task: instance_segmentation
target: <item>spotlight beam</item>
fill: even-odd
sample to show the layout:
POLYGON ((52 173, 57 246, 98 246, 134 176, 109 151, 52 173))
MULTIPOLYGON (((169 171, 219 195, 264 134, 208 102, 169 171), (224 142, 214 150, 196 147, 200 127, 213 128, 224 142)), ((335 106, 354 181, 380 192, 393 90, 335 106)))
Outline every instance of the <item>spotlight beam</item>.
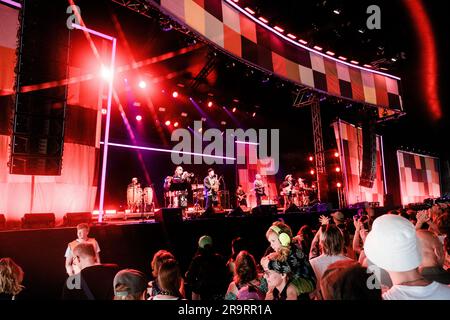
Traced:
MULTIPOLYGON (((201 156, 211 158, 227 160, 236 160, 236 158, 232 157, 219 156, 200 153, 191 152, 183 151, 177 151, 170 149, 155 148, 142 146, 130 145, 125 144, 113 143, 109 142, 108 145, 111 146, 123 148, 142 150, 149 151, 163 152, 167 153, 184 154, 196 156, 201 156)), ((104 142, 100 142, 100 144, 104 144, 104 142)))

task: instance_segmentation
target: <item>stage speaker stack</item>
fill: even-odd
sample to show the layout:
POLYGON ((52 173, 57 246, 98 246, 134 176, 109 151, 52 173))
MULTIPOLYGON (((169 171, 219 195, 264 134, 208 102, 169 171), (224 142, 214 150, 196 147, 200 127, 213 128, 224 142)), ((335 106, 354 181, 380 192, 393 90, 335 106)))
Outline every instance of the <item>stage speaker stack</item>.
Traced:
POLYGON ((50 228, 54 228, 55 226, 55 214, 53 213, 29 213, 25 214, 21 221, 22 223, 22 228, 25 229, 33 229, 50 228))
POLYGON ((257 216, 267 216, 276 215, 277 213, 277 206, 272 204, 270 205, 261 205, 256 207, 252 209, 252 215, 257 216))
POLYGON ((182 216, 182 209, 180 208, 163 208, 154 212, 155 221, 160 223, 169 224, 180 223, 183 221, 182 216))
POLYGON ((359 184, 364 187, 371 188, 373 187, 374 182, 376 175, 376 167, 377 163, 376 154, 376 140, 375 125, 374 121, 369 121, 362 127, 363 135, 362 139, 363 141, 363 150, 362 169, 359 184))
POLYGON ((64 135, 64 124, 66 107, 67 85, 60 84, 52 85, 47 88, 39 87, 32 88, 44 83, 54 82, 58 83, 67 78, 69 38, 69 30, 66 26, 67 13, 66 13, 67 3, 57 1, 35 0, 25 0, 22 4, 22 9, 20 15, 20 24, 17 54, 16 77, 15 89, 16 93, 14 107, 11 139, 10 174, 33 175, 60 175, 63 151, 64 135), (23 90, 28 87, 32 89, 23 90))
POLYGON ((88 223, 88 224, 92 222, 92 213, 90 212, 74 212, 72 213, 66 213, 66 214, 63 219, 64 226, 76 226, 79 224, 84 223, 88 223))

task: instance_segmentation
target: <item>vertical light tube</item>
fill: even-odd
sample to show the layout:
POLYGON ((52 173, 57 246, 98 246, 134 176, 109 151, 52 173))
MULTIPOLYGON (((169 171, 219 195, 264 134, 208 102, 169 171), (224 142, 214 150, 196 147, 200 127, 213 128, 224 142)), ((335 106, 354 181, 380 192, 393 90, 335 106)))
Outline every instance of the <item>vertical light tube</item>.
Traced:
POLYGON ((103 222, 104 208, 105 185, 106 179, 106 174, 108 154, 109 133, 110 129, 111 110, 113 87, 115 68, 116 44, 116 38, 112 38, 112 47, 111 64, 110 69, 111 75, 109 83, 107 103, 107 111, 106 118, 105 133, 103 151, 102 172, 101 176, 100 193, 99 209, 98 222, 101 223, 103 222))

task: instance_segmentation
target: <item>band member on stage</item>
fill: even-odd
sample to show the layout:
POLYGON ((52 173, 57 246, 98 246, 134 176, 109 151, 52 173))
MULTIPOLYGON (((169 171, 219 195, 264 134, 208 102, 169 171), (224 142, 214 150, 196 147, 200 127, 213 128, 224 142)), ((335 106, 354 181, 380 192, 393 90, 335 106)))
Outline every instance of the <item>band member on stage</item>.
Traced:
POLYGON ((208 168, 208 174, 209 175, 204 178, 204 192, 206 203, 205 207, 206 209, 210 208, 214 205, 217 205, 218 201, 219 180, 218 179, 217 175, 215 175, 214 171, 211 167, 209 170, 208 168))
POLYGON ((294 180, 292 174, 287 174, 284 181, 281 185, 281 195, 283 196, 284 200, 284 209, 288 208, 294 201, 293 202, 294 192, 294 180))
POLYGON ((262 202, 261 200, 262 196, 265 196, 265 188, 260 174, 256 174, 255 176, 254 187, 254 189, 253 187, 255 193, 257 206, 260 206, 262 202))
POLYGON ((179 188, 175 188, 174 197, 172 203, 172 207, 177 207, 186 208, 188 205, 188 193, 187 184, 190 183, 190 180, 193 175, 188 173, 189 172, 183 170, 182 166, 177 166, 175 170, 174 174, 171 180, 171 185, 179 185, 183 184, 182 190, 179 188))
POLYGON ((133 177, 130 184, 129 183, 128 187, 140 187, 140 182, 139 184, 138 179, 137 177, 133 177))
POLYGON ((236 191, 236 194, 237 206, 247 206, 247 195, 244 190, 243 191, 242 185, 238 185, 238 187, 236 191))

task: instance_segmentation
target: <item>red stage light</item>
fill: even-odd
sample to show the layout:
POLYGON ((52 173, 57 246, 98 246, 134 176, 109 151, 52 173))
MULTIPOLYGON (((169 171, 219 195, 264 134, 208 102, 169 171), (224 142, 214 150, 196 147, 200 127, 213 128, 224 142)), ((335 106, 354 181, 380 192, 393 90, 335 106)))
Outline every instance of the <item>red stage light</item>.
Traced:
POLYGON ((175 126, 173 127, 178 127, 179 125, 178 121, 177 123, 176 121, 173 125, 175 126))
POLYGON ((334 155, 334 157, 337 157, 335 158, 339 157, 339 153, 337 152, 335 152, 334 155))
POLYGON ((314 160, 313 156, 311 156, 307 159, 309 159, 309 161, 313 161, 314 160))
POLYGON ((233 113, 235 113, 237 109, 236 108, 235 106, 232 110, 233 113))
POLYGON ((278 26, 275 26, 274 29, 282 33, 284 32, 284 29, 278 26))
POLYGON ((147 85, 145 81, 141 80, 142 81, 139 81, 138 85, 141 89, 145 89, 147 85))
POLYGON ((341 171, 340 167, 336 167, 335 171, 339 173, 341 171))
POLYGON ((258 19, 263 22, 267 24, 268 24, 269 21, 265 18, 263 17, 259 17, 258 19))
POLYGON ((177 91, 174 91, 172 94, 173 99, 174 98, 177 98, 178 96, 179 95, 177 91))
POLYGON ((255 13, 256 12, 248 7, 246 7, 245 10, 251 14, 254 15, 255 13))
POLYGON ((101 111, 103 115, 106 115, 107 113, 107 109, 103 108, 102 109, 101 111))
POLYGON ((292 39, 296 39, 297 37, 294 35, 290 33, 287 35, 287 36, 292 39))
POLYGON ((170 126, 171 122, 170 120, 167 120, 165 123, 166 126, 170 126))
POLYGON ((343 185, 339 182, 336 184, 337 188, 341 188, 342 186, 343 185))
POLYGON ((324 49, 322 47, 315 45, 317 46, 312 47, 315 49, 319 51, 322 51, 324 49))
POLYGON ((302 39, 297 40, 302 44, 306 45, 308 42, 302 39))
POLYGON ((315 174, 315 170, 310 170, 310 174, 313 175, 315 174))
POLYGON ((136 118, 137 121, 141 121, 142 120, 142 116, 141 115, 137 115, 136 118))
POLYGON ((207 105, 208 107, 212 107, 213 106, 213 102, 211 101, 209 101, 207 105))
POLYGON ((252 117, 256 117, 256 113, 255 111, 252 115, 252 117))

